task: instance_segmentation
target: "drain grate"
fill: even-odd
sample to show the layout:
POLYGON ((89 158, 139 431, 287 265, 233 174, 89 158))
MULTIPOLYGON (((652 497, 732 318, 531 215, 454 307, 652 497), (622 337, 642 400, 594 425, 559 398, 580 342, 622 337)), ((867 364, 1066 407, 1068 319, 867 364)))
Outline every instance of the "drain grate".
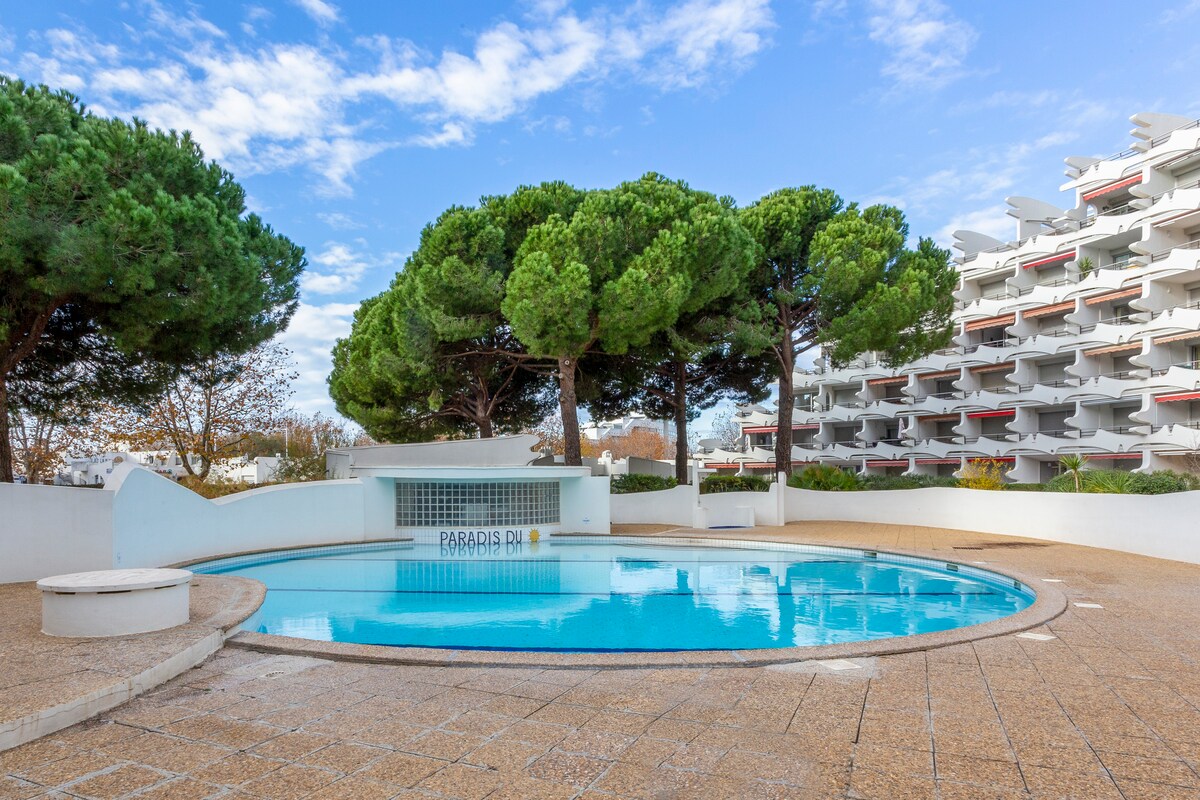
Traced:
POLYGON ((1040 548, 1052 546, 1052 543, 1034 542, 986 542, 971 545, 955 546, 951 549, 958 550, 965 550, 976 551, 1002 549, 1035 548, 1040 548))

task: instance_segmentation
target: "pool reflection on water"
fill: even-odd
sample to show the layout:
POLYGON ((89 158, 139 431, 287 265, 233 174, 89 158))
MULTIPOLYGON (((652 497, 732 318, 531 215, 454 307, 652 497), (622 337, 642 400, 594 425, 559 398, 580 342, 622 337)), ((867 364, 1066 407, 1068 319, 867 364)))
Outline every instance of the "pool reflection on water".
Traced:
POLYGON ((997 619, 1020 611, 1034 601, 1031 592, 1017 590, 1010 579, 973 570, 971 575, 949 572, 940 564, 863 557, 862 551, 819 548, 814 553, 777 549, 597 542, 593 540, 457 548, 432 545, 316 549, 295 557, 284 553, 194 566, 195 571, 239 575, 261 580, 269 590, 250 630, 319 640, 384 645, 567 651, 752 649, 829 644, 942 631, 997 619))

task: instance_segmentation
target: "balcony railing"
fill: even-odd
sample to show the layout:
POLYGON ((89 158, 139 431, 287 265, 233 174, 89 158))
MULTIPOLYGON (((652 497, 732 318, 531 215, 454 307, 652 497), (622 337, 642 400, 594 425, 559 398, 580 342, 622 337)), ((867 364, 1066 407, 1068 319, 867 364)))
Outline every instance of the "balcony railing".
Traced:
POLYGON ((1194 239, 1182 244, 1151 253, 1149 259, 1151 263, 1165 259, 1170 256, 1172 252, 1179 250, 1187 250, 1200 248, 1200 239, 1194 239))
POLYGON ((1085 333, 1093 331, 1100 325, 1124 326, 1125 325, 1137 324, 1142 321, 1126 316, 1124 317, 1116 317, 1104 318, 1092 323, 1083 324, 1079 326, 1080 333, 1085 333))
POLYGON ((1150 426, 1151 433, 1157 432, 1174 427, 1181 427, 1189 429, 1200 429, 1200 420, 1186 420, 1186 421, 1150 426))
POLYGON ((1134 427, 1142 427, 1144 426, 1127 425, 1122 426, 1116 426, 1091 429, 1083 429, 1079 430, 1079 438, 1088 438, 1093 437, 1100 431, 1116 434, 1127 435, 1135 435, 1134 427))
POLYGON ((1065 328, 1043 331, 1027 336, 1016 338, 1017 344, 1023 344, 1040 337, 1057 338, 1077 335, 1076 332, 1065 328))
POLYGON ((1166 374, 1170 368, 1175 367, 1185 369, 1200 369, 1200 360, 1191 360, 1172 364, 1167 367, 1152 369, 1150 373, 1152 377, 1157 377, 1166 374))
POLYGON ((1076 438, 1072 435, 1079 433, 1077 429, 1048 429, 1031 432, 1027 432, 1018 434, 1017 441, 1027 441, 1039 436, 1045 436, 1053 438, 1076 438))
POLYGON ((1062 278, 1051 281, 1041 282, 1032 286, 1022 287, 1018 290, 1018 295, 1023 296, 1031 293, 1041 287, 1060 287, 1076 283, 1076 280, 1069 278, 1062 278))
POLYGON ((1024 393, 1032 390, 1037 387, 1060 388, 1071 387, 1075 387, 1079 385, 1079 379, 1075 378, 1066 378, 1047 381, 1039 381, 1035 383, 1021 384, 1017 387, 1019 392, 1024 393))
POLYGON ((1013 346, 1021 343, 1020 338, 1010 337, 1004 339, 989 341, 963 347, 962 352, 964 355, 976 352, 981 348, 988 347, 1002 347, 1013 346))

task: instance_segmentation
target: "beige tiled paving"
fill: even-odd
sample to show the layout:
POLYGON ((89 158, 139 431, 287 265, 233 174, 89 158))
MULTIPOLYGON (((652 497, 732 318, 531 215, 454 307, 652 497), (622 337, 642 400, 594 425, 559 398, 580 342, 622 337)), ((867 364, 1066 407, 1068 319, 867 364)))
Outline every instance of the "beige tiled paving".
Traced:
POLYGON ((938 552, 961 561, 983 561, 1054 579, 1072 601, 1100 603, 1103 609, 1075 608, 1037 630, 1057 637, 1045 642, 1006 636, 928 651, 856 660, 861 669, 836 672, 814 664, 782 667, 583 669, 433 667, 351 663, 227 648, 203 666, 97 719, 0 754, 0 797, 461 798, 468 800, 567 798, 939 798, 949 800, 1025 798, 1136 799, 1200 798, 1200 567, 1069 546, 915 528, 813 524, 755 531, 755 536, 938 552))

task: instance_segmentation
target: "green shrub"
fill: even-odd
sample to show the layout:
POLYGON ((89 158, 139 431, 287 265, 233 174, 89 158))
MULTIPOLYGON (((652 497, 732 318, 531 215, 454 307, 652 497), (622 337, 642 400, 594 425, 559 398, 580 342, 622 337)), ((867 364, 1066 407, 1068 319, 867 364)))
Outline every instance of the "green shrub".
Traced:
POLYGON ((800 472, 792 475, 788 480, 787 485, 794 488, 823 491, 854 491, 860 488, 857 476, 853 473, 831 465, 818 464, 807 467, 800 472))
MULTIPOLYGON (((1062 473, 1043 484, 1043 491, 1052 492, 1075 492, 1075 481, 1074 476, 1068 473, 1062 473)), ((1086 470, 1082 472, 1083 480, 1086 480, 1086 475, 1092 470, 1086 470)))
POLYGON ((1195 490, 1200 489, 1200 478, 1190 473, 1178 473, 1168 470, 1159 470, 1148 474, 1140 473, 1132 473, 1129 488, 1130 493, 1148 495, 1153 495, 1195 490))
POLYGON ((706 476, 700 486, 700 494, 749 491, 764 492, 769 490, 770 482, 761 477, 752 475, 714 475, 706 476))
POLYGON ((1082 481, 1083 491, 1089 493, 1104 493, 1127 494, 1131 493, 1131 486, 1133 477, 1132 473, 1119 470, 1087 470, 1082 473, 1082 481))
MULTIPOLYGON (((1200 489, 1200 477, 1186 473, 1178 473, 1168 470, 1157 471, 1147 474, 1113 470, 1084 469, 1081 474, 1082 489, 1086 493, 1111 493, 1149 495, 1170 493, 1200 489)), ((1075 492, 1074 478, 1069 474, 1062 474, 1045 484, 1045 491, 1075 492)))
POLYGON ((621 494, 659 491, 677 487, 677 478, 654 475, 641 474, 626 474, 613 476, 610 482, 610 494, 621 494))
POLYGON ((921 475, 859 475, 858 480, 858 488, 865 490, 897 490, 939 487, 953 488, 958 486, 958 479, 951 476, 921 475))
POLYGON ((1047 484, 1037 483, 1011 483, 1006 485, 1006 491, 1039 492, 1047 491, 1047 484))

